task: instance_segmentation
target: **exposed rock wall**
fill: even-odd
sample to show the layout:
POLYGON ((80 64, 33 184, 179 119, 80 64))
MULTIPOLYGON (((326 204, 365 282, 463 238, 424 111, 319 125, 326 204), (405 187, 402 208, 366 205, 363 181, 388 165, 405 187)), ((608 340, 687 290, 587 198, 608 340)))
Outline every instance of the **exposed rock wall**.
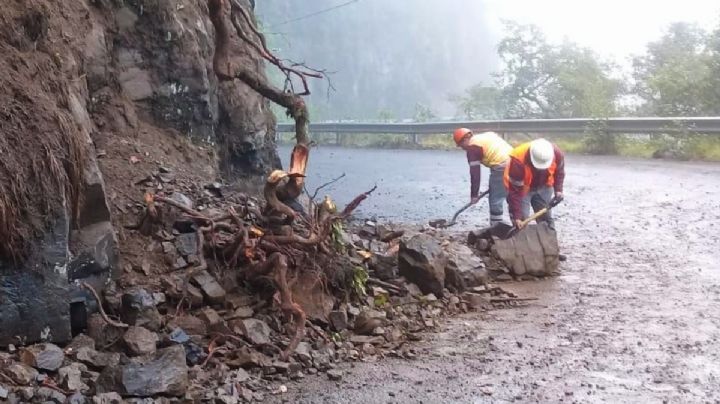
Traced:
MULTIPOLYGON (((92 298, 77 285, 85 280, 99 288, 123 262, 123 254, 132 247, 122 232, 125 208, 141 200, 142 195, 127 186, 165 162, 186 166, 189 173, 211 180, 222 175, 227 180, 254 185, 262 175, 279 164, 274 142, 274 119, 265 100, 238 81, 219 85, 212 70, 213 32, 204 0, 82 0, 78 1, 10 0, 0 9, 0 104, 6 107, 0 112, 0 196, 0 313, 0 345, 45 339, 62 342, 71 336, 71 320, 82 323, 86 304, 95 304, 92 298)), ((236 42, 234 51, 241 62, 263 71, 263 64, 257 56, 236 42)))

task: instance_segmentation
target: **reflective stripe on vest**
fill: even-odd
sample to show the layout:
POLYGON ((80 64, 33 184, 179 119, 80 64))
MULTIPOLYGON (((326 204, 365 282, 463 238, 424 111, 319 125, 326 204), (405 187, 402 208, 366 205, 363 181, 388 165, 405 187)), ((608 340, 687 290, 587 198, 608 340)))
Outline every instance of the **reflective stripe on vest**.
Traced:
MULTIPOLYGON (((510 157, 513 161, 507 164, 504 174, 504 181, 506 189, 510 189, 510 185, 523 188, 523 194, 527 194, 530 190, 533 178, 533 168, 530 163, 526 164, 530 147, 530 142, 528 142, 515 147, 510 153, 510 157), (518 181, 510 177, 510 169, 513 164, 521 164, 524 169, 524 178, 522 181, 518 181)), ((548 169, 548 175, 546 185, 550 187, 554 186, 554 176, 557 166, 556 158, 553 158, 553 162, 548 169)))
POLYGON ((482 164, 489 167, 493 167, 503 163, 507 160, 512 149, 512 147, 503 139, 493 132, 486 132, 474 135, 469 139, 468 144, 482 148, 483 154, 482 164))

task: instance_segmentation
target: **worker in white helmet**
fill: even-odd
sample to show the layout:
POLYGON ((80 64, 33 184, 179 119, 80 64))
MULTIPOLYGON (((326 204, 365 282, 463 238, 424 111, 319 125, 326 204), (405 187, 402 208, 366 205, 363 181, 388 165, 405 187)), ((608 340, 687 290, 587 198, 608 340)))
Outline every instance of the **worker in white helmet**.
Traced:
MULTIPOLYGON (((537 139, 517 146, 510 154, 510 161, 507 165, 504 176, 504 183, 508 193, 507 200, 512 221, 516 226, 521 228, 521 221, 530 216, 530 207, 537 211, 547 206, 554 197, 561 200, 563 196, 563 185, 565 176, 564 163, 564 154, 557 146, 544 139, 537 139)), ((554 229, 554 222, 550 212, 541 217, 537 221, 545 221, 550 227, 554 229)))

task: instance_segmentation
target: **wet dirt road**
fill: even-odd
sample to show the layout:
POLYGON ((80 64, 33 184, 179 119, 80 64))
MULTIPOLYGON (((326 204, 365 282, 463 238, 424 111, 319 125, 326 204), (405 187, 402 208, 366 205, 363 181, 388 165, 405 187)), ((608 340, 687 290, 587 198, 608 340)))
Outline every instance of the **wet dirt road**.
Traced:
MULTIPOLYGON (((290 392, 273 400, 306 403, 483 403, 487 402, 670 403, 720 403, 720 196, 720 165, 576 156, 567 157, 566 202, 558 208, 558 230, 562 249, 568 256, 560 276, 542 281, 505 283, 500 286, 539 300, 525 306, 470 314, 445 320, 440 333, 428 334, 417 346, 418 360, 384 359, 376 363, 341 364, 344 376, 341 382, 330 382, 324 376, 308 377, 300 384, 289 385, 290 392)), ((342 204, 381 178, 379 192, 366 202, 363 213, 390 220, 426 222, 429 217, 447 217, 468 198, 467 169, 461 153, 410 151, 319 149, 312 151, 310 178, 318 184, 345 171, 349 177, 329 190, 342 204)), ((487 224, 485 203, 462 220, 465 229, 487 224)))

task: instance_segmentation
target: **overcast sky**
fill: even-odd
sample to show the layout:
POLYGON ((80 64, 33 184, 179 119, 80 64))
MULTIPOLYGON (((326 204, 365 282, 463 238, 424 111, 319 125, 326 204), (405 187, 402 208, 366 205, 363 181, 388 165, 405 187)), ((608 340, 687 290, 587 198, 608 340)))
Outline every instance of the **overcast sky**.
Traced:
POLYGON ((720 15, 720 0, 714 0, 536 0, 475 0, 486 4, 484 20, 502 37, 502 19, 513 20, 522 23, 530 23, 539 25, 551 41, 561 41, 565 38, 594 49, 602 55, 617 58, 620 63, 630 55, 642 52, 646 44, 659 38, 665 28, 672 22, 681 21, 695 22, 706 28, 717 28, 720 15))

